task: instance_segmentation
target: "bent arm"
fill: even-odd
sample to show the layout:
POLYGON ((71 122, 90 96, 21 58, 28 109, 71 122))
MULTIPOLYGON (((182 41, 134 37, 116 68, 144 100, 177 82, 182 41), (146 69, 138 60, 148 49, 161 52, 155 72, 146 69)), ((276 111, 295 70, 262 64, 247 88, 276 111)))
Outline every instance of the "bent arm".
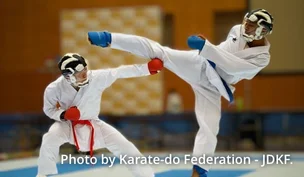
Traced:
POLYGON ((44 112, 48 117, 57 121, 61 121, 60 116, 63 111, 64 113, 64 110, 60 108, 57 108, 57 104, 56 93, 54 89, 55 88, 51 88, 47 87, 44 93, 44 101, 43 110, 44 112))
POLYGON ((212 44, 208 41, 207 40, 205 45, 200 53, 200 55, 212 61, 220 68, 228 74, 232 74, 231 75, 235 74, 251 72, 257 72, 261 70, 265 65, 266 60, 261 62, 262 57, 260 61, 259 59, 255 60, 254 59, 250 60, 246 60, 238 57, 212 44))

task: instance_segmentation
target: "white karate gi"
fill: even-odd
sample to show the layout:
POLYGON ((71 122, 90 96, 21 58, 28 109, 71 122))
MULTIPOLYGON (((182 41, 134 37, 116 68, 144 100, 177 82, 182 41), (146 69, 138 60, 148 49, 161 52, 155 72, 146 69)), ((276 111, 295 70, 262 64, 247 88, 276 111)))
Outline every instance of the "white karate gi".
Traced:
MULTIPOLYGON (((57 120, 43 137, 38 160, 38 174, 42 175, 57 174, 56 162, 59 155, 59 148, 62 144, 67 143, 74 144, 71 121, 60 121, 60 114, 65 110, 73 106, 77 106, 81 114, 80 120, 89 120, 94 128, 94 144, 93 149, 106 148, 116 156, 123 155, 128 155, 136 157, 142 156, 138 149, 119 132, 111 126, 98 118, 102 93, 107 88, 118 78, 127 78, 145 76, 150 75, 147 64, 140 65, 127 65, 114 68, 89 71, 89 84, 77 91, 61 76, 55 81, 48 85, 44 94, 44 105, 43 109, 46 115, 52 119, 57 120), (57 101, 60 104, 61 108, 57 110, 56 105, 57 101)), ((90 151, 91 126, 77 124, 75 128, 76 134, 78 141, 79 147, 81 151, 90 151)), ((151 167, 147 165, 129 165, 127 166, 135 177, 153 177, 154 173, 151 167)))
MULTIPOLYGON (((163 60, 165 67, 177 75, 185 81, 190 84, 193 89, 195 96, 195 111, 198 123, 200 128, 196 136, 193 152, 193 156, 200 156, 204 154, 209 155, 214 155, 217 142, 217 136, 219 129, 219 123, 221 115, 221 95, 229 101, 229 96, 221 80, 220 75, 228 84, 234 84, 243 79, 251 79, 263 68, 269 64, 269 44, 267 41, 267 46, 250 48, 245 49, 246 42, 242 38, 240 34, 240 24, 232 28, 226 40, 218 46, 212 45, 208 40, 200 53, 196 50, 187 51, 177 50, 162 46, 156 42, 140 36, 112 33, 112 39, 111 48, 122 50, 147 58, 158 58, 163 60), (216 71, 206 59, 208 59, 216 63, 216 71)), ((209 171, 210 165, 198 165, 209 171)), ((230 89, 234 91, 233 87, 229 85, 230 89)))

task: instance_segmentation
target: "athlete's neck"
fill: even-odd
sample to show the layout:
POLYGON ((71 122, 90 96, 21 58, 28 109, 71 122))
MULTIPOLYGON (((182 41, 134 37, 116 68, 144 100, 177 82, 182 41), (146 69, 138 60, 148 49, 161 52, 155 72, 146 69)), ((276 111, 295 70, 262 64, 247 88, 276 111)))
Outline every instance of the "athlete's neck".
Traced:
POLYGON ((72 87, 77 91, 79 91, 80 87, 76 86, 72 84, 72 87))
POLYGON ((251 42, 249 42, 247 43, 249 47, 254 47, 265 46, 266 45, 266 41, 265 38, 263 38, 259 40, 254 40, 251 42))

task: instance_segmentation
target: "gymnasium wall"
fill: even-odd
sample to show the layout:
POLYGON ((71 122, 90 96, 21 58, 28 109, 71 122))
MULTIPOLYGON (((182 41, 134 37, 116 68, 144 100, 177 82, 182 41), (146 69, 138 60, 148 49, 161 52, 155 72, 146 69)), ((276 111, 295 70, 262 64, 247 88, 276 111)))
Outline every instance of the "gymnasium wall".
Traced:
MULTIPOLYGON (((45 65, 46 59, 60 56, 62 52, 60 48, 60 14, 62 10, 84 8, 92 9, 110 7, 120 7, 147 6, 158 5, 165 14, 172 14, 174 23, 173 30, 173 43, 172 47, 179 49, 187 49, 186 40, 188 35, 199 33, 203 34, 214 43, 215 36, 214 17, 215 12, 221 12, 242 11, 247 9, 247 0, 233 0, 229 1, 221 0, 204 0, 206 1, 192 0, 187 1, 181 0, 174 1, 148 0, 144 1, 138 0, 120 1, 122 0, 105 1, 89 0, 76 2, 71 0, 62 1, 58 0, 47 0, 42 2, 33 0, 24 1, 10 0, 2 0, 0 3, 0 14, 2 41, 0 44, 1 56, 0 61, 1 79, 0 96, 1 100, 0 113, 42 113, 42 101, 43 90, 47 85, 60 74, 56 71, 46 72, 45 65)), ((251 82, 244 81, 238 84, 236 96, 245 100, 242 107, 248 109, 259 109, 262 107, 266 109, 291 108, 298 108, 303 109, 304 107, 299 96, 294 94, 303 90, 303 75, 296 77, 284 76, 282 82, 270 77, 259 76, 251 82), (283 91, 285 96, 290 101, 283 101, 282 96, 283 91), (294 83, 289 86, 283 84, 285 81, 294 83), (276 91, 272 93, 273 89, 269 86, 276 86, 276 91), (270 94, 272 100, 265 101, 270 94), (269 87, 264 88, 266 82, 269 87)), ((191 88, 184 82, 166 69, 163 74, 164 81, 163 86, 163 103, 169 89, 174 88, 182 95, 184 103, 185 110, 193 110, 194 104, 194 97, 191 88)), ((233 110, 237 109, 235 105, 230 106, 224 101, 224 109, 233 110)), ((274 47, 280 43, 278 38, 270 38, 274 47)), ((272 61, 277 60, 281 55, 273 52, 272 61)), ((295 54, 291 57, 287 57, 289 61, 296 57, 301 57, 300 54, 295 54)), ((288 65, 287 62, 278 64, 282 67, 288 65)), ((286 25, 284 29, 291 29, 286 25)), ((282 45, 286 42, 281 42, 282 45)))
POLYGON ((269 36, 269 40, 270 40, 272 44, 271 46, 272 60, 270 64, 264 71, 265 73, 282 72, 284 73, 289 72, 304 72, 304 58, 303 47, 304 35, 303 31, 304 25, 303 19, 304 15, 303 6, 304 8, 304 1, 300 0, 285 1, 269 0, 250 0, 249 7, 252 9, 263 8, 268 10, 274 17, 274 27, 272 35, 269 36))
MULTIPOLYGON (((117 67, 121 65, 126 65, 147 63, 148 59, 136 56, 126 52, 115 50, 109 48, 105 49, 90 45, 87 39, 87 32, 99 29, 104 29, 108 31, 122 32, 144 36, 156 41, 162 41, 162 18, 163 14, 161 9, 157 6, 144 6, 140 7, 124 7, 110 8, 88 9, 71 9, 62 11, 60 17, 61 53, 77 52, 86 58, 90 69, 94 70, 102 68, 104 69, 117 67)), ((100 114, 124 115, 128 114, 135 115, 142 115, 161 114, 163 110, 163 72, 147 77, 142 77, 118 79, 108 88, 103 92, 100 110, 100 114)))
MULTIPOLYGON (((115 0, 111 1, 99 1, 95 0, 79 1, 66 0, 66 1, 55 0, 41 1, 30 0, 26 1, 8 0, 4 0, 0 2, 0 18, 2 25, 0 30, 3 38, 1 44, 0 50, 2 55, 0 68, 2 75, 2 83, 6 83, 7 87, 1 87, 0 91, 2 100, 0 112, 4 113, 21 112, 41 112, 43 88, 58 75, 45 73, 43 67, 46 58, 52 57, 56 57, 61 54, 60 47, 60 32, 59 28, 60 12, 65 9, 90 8, 97 8, 112 7, 158 5, 166 13, 172 14, 175 22, 174 31, 174 47, 181 49, 185 49, 187 36, 193 33, 203 32, 207 37, 213 38, 213 30, 212 11, 225 9, 228 10, 236 10, 245 8, 245 0, 240 0, 226 1, 222 0, 194 1, 185 1, 181 0, 173 1, 150 0, 144 1, 139 0, 119 1, 115 0)), ((185 106, 188 110, 193 108, 193 95, 190 88, 186 84, 171 73, 165 72, 164 80, 171 81, 164 84, 165 91, 175 86, 184 97, 185 106)))

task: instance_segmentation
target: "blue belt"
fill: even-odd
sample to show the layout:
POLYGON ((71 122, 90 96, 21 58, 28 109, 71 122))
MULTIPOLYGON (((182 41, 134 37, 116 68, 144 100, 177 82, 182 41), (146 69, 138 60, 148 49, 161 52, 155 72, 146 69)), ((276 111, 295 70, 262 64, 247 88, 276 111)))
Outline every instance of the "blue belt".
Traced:
MULTIPOLYGON (((225 80, 224 80, 220 77, 223 84, 229 96, 229 101, 231 104, 234 100, 233 94, 231 90, 225 80)), ((215 69, 216 68, 216 64, 213 62, 209 60, 208 61, 213 68, 215 69)))

